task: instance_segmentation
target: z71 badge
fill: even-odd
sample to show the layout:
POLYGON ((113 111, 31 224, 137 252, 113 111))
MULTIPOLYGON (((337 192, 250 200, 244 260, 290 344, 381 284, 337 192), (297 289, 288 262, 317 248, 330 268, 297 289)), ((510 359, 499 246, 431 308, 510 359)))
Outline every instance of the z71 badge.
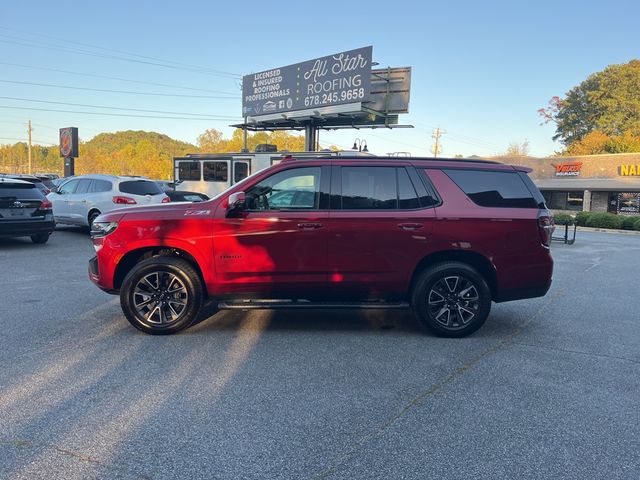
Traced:
POLYGON ((211 211, 209 210, 188 210, 184 212, 185 217, 186 216, 205 215, 209 215, 211 211))

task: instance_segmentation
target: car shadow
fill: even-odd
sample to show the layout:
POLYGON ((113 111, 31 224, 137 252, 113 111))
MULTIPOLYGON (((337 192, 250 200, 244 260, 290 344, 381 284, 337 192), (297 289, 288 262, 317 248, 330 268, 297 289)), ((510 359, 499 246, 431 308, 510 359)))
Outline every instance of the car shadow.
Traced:
POLYGON ((251 310, 218 310, 216 301, 208 301, 203 307, 194 325, 184 333, 192 332, 237 330, 240 324, 260 312, 266 312, 268 316, 268 325, 266 330, 277 331, 287 330, 304 332, 313 331, 392 331, 423 335, 424 331, 416 322, 410 310, 354 309, 326 309, 282 310, 277 309, 251 310))

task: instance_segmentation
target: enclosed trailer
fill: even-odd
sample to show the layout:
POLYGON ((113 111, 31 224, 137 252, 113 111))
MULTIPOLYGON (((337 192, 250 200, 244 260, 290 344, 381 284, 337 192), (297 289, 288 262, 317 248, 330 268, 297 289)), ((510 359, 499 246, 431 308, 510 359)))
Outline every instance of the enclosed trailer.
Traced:
POLYGON ((297 158, 317 158, 346 155, 353 156, 372 156, 368 153, 355 151, 294 152, 278 152, 270 146, 258 146, 257 150, 272 150, 243 153, 232 153, 210 154, 197 153, 174 158, 174 180, 176 184, 176 189, 203 193, 211 197, 216 195, 250 175, 263 169, 280 162, 283 157, 291 155, 297 158))

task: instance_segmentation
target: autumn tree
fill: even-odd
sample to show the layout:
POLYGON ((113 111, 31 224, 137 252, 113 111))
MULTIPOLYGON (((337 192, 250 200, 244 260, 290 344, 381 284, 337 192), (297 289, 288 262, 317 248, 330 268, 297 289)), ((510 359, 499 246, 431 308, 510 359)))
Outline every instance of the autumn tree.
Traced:
POLYGON ((633 60, 626 64, 612 65, 599 72, 593 74, 568 92, 564 98, 554 96, 546 107, 538 110, 545 122, 552 122, 556 124, 556 132, 552 139, 559 140, 568 147, 583 140, 590 132, 598 131, 607 136, 640 135, 640 60, 633 60))
POLYGON ((521 143, 514 142, 510 143, 506 152, 502 155, 508 157, 529 156, 529 143, 527 139, 521 143))

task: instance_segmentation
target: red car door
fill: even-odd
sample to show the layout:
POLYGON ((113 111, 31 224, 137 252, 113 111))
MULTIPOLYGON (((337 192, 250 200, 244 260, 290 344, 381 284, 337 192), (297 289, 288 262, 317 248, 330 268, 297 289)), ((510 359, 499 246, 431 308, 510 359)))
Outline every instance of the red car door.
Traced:
POLYGON ((308 293, 319 294, 327 285, 327 226, 328 212, 321 204, 321 184, 328 181, 329 167, 297 166, 276 172, 246 189, 246 208, 229 218, 225 210, 219 209, 214 224, 214 261, 221 293, 250 292, 264 297, 273 295, 309 297, 308 293))
POLYGON ((420 194, 416 191, 417 174, 404 167, 367 165, 334 167, 331 189, 332 202, 329 223, 329 279, 335 294, 351 298, 355 296, 365 299, 403 295, 407 290, 411 275, 416 265, 430 250, 430 236, 435 218, 434 208, 424 208, 429 201, 423 193, 424 185, 418 185, 420 194))

